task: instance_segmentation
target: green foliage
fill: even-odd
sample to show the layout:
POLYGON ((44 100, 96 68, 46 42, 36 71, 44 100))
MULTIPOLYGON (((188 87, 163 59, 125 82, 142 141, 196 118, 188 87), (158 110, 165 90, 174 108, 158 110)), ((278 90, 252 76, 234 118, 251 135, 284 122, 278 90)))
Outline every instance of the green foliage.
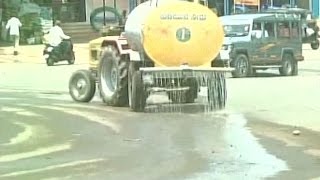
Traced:
POLYGON ((21 31, 21 38, 22 42, 26 42, 26 39, 33 37, 36 37, 41 35, 42 29, 41 20, 40 16, 36 13, 30 13, 26 14, 19 18, 22 24, 21 31))

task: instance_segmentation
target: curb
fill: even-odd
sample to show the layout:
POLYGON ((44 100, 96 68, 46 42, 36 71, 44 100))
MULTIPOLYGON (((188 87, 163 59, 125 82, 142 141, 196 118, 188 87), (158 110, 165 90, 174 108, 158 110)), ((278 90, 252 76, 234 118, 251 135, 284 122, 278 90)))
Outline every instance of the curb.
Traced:
MULTIPOLYGON (((45 64, 45 62, 42 56, 43 48, 44 50, 44 45, 42 44, 40 45, 28 45, 20 46, 19 55, 13 55, 13 48, 11 47, 0 47, 0 63, 28 63, 45 64)), ((89 47, 87 43, 82 43, 80 44, 74 44, 74 49, 76 56, 76 60, 78 60, 78 62, 88 62, 88 61, 89 53, 88 47, 89 47)))

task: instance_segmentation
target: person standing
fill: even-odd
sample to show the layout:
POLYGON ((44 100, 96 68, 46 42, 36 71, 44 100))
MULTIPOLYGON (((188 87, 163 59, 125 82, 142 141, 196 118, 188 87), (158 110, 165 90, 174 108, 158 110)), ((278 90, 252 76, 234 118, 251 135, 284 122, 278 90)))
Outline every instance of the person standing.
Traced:
POLYGON ((14 55, 18 55, 20 35, 20 28, 22 25, 19 19, 14 15, 8 20, 6 27, 7 30, 9 30, 9 33, 14 42, 14 55))

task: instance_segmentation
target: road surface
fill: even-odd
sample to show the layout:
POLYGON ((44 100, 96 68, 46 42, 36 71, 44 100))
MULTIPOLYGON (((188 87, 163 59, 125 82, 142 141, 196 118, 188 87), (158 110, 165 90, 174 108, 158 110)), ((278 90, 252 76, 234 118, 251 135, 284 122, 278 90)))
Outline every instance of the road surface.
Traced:
POLYGON ((60 65, 48 68, 44 63, 24 62, 5 62, 0 64, 0 179, 47 179, 149 179, 305 179, 315 179, 320 177, 320 160, 319 123, 317 119, 319 111, 318 78, 320 63, 316 58, 320 52, 305 50, 307 61, 300 64, 300 75, 296 77, 278 77, 275 71, 262 72, 258 78, 228 79, 229 98, 226 110, 213 113, 204 113, 190 110, 196 109, 196 104, 183 107, 183 113, 169 113, 155 110, 145 113, 134 113, 125 108, 114 108, 105 106, 97 96, 91 103, 74 103, 67 92, 68 79, 73 71, 88 67, 84 61, 79 61, 74 65, 60 65), (291 135, 296 128, 302 132, 299 136, 291 135))

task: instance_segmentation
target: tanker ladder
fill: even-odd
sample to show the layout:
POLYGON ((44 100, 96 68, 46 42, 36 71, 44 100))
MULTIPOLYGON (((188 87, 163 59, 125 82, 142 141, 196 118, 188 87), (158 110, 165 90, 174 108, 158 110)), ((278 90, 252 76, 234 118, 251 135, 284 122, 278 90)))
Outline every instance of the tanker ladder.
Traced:
POLYGON ((174 103, 194 103, 201 91, 206 90, 206 103, 210 110, 219 110, 225 108, 227 97, 226 79, 225 74, 234 70, 232 68, 216 67, 192 67, 185 65, 178 67, 140 67, 139 70, 134 72, 129 83, 129 101, 130 106, 135 112, 144 111, 146 104, 146 99, 153 93, 166 93, 169 99, 174 103))

